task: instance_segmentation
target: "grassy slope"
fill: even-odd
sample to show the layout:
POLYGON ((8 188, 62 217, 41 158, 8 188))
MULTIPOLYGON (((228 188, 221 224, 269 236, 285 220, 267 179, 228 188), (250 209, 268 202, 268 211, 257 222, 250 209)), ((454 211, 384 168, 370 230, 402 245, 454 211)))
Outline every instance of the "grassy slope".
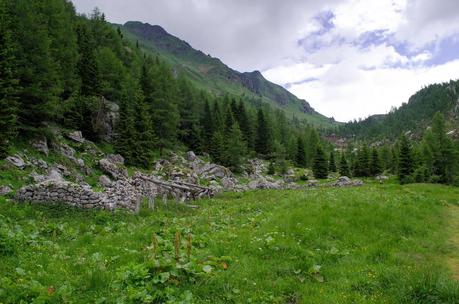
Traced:
POLYGON ((139 216, 124 214, 14 204, 0 199, 0 302, 32 302, 33 298, 46 302, 70 302, 74 303, 127 301, 138 302, 149 299, 150 294, 168 297, 172 303, 187 303, 190 290, 195 303, 459 303, 459 285, 450 281, 443 257, 455 253, 447 241, 449 231, 445 227, 447 204, 459 204, 459 189, 435 185, 385 186, 368 186, 360 188, 332 189, 313 189, 305 191, 261 191, 242 194, 225 194, 218 198, 197 202, 201 207, 198 211, 172 205, 162 206, 155 213, 144 209, 139 216), (176 230, 194 235, 191 259, 183 252, 187 242, 182 239, 182 266, 175 267, 173 240, 176 230), (151 235, 157 232, 159 245, 158 264, 153 263, 151 235))
MULTIPOLYGON (((217 95, 221 95, 227 93, 238 96, 243 95, 258 98, 257 96, 238 82, 227 79, 231 73, 229 68, 217 59, 199 53, 192 49, 183 52, 179 54, 174 54, 157 47, 150 41, 146 40, 123 27, 121 27, 123 34, 127 38, 133 42, 138 41, 142 49, 151 54, 155 55, 159 54, 165 60, 177 71, 182 73, 199 88, 217 95)), ((301 101, 292 95, 291 100, 287 106, 282 106, 265 96, 261 100, 285 111, 288 117, 294 115, 300 119, 305 119, 312 124, 321 127, 330 127, 338 125, 339 123, 333 122, 328 118, 318 113, 312 114, 303 112, 299 110, 301 101)), ((274 90, 286 90, 279 86, 273 86, 274 90)), ((175 38, 167 42, 171 44, 177 43, 175 38)))

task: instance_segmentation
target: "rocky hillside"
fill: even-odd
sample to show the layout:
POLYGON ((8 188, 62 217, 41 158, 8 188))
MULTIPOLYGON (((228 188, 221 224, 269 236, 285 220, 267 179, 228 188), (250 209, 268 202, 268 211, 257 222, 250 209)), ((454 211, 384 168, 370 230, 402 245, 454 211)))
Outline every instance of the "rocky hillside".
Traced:
POLYGON ((241 73, 230 68, 219 60, 191 47, 188 43, 166 32, 161 26, 131 21, 123 25, 118 25, 122 30, 124 35, 134 42, 138 41, 140 47, 146 51, 154 54, 158 54, 172 65, 176 74, 181 73, 191 80, 199 87, 218 95, 229 93, 238 95, 242 94, 253 97, 254 102, 261 100, 284 110, 290 115, 294 114, 299 118, 305 118, 316 125, 327 126, 333 125, 334 121, 322 115, 314 110, 307 101, 298 98, 282 87, 266 80, 259 71, 241 73))
MULTIPOLYGON (((207 156, 198 157, 191 151, 181 155, 171 152, 167 158, 156 160, 152 170, 147 171, 127 166, 123 157, 117 154, 111 154, 111 145, 99 146, 83 137, 81 132, 65 130, 55 126, 49 129, 48 136, 42 136, 32 139, 17 146, 13 154, 0 161, 0 196, 7 196, 19 202, 28 202, 46 204, 63 204, 80 208, 93 208, 110 210, 123 209, 133 212, 138 212, 142 201, 147 200, 153 209, 156 200, 165 201, 172 199, 181 204, 205 197, 211 197, 222 191, 243 191, 259 189, 294 189, 319 186, 319 182, 313 179, 311 170, 292 168, 285 174, 277 174, 268 175, 268 162, 258 159, 247 160, 242 174, 236 175, 227 168, 210 162, 207 156)), ((339 177, 335 173, 325 185, 332 186, 359 186, 363 182, 345 177, 339 177)))

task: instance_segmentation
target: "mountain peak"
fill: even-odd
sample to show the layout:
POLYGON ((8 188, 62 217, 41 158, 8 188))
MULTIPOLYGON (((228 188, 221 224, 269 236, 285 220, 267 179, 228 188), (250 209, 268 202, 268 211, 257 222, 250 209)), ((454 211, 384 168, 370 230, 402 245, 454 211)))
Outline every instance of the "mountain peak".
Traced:
POLYGON ((131 39, 137 39, 145 51, 152 51, 163 56, 173 67, 174 71, 182 74, 194 82, 200 87, 216 94, 228 93, 236 95, 245 94, 250 94, 283 110, 290 115, 296 115, 301 118, 305 118, 317 124, 326 125, 330 125, 330 120, 324 116, 318 113, 304 100, 300 99, 281 86, 273 83, 264 78, 261 72, 257 70, 242 73, 232 69, 219 60, 191 47, 188 43, 170 34, 160 26, 134 21, 129 21, 122 28, 128 32, 131 39))

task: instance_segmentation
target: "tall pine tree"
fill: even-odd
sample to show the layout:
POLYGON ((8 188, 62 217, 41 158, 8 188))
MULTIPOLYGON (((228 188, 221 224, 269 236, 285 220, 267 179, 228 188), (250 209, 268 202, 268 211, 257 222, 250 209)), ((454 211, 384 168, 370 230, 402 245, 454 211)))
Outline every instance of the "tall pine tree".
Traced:
POLYGON ((320 179, 324 179, 328 177, 328 165, 326 157, 325 159, 325 154, 321 145, 317 145, 316 150, 315 157, 314 155, 313 171, 314 177, 320 179))
POLYGON ((18 88, 18 81, 15 77, 14 72, 16 68, 14 60, 14 48, 11 35, 9 28, 11 26, 9 13, 6 6, 7 5, 5 1, 0 1, 0 158, 5 157, 12 140, 15 138, 17 130, 17 124, 16 115, 18 108, 16 96, 18 88))
POLYGON ((406 136, 403 133, 399 141, 400 141, 400 149, 398 159, 398 178, 401 183, 407 183, 411 181, 411 175, 413 171, 414 167, 413 159, 412 155, 411 146, 406 136))

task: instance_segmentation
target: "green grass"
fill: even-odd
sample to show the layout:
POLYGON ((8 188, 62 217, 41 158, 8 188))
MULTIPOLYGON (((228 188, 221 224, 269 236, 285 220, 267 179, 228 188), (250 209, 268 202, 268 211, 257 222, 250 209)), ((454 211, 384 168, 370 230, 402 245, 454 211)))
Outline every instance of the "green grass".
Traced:
POLYGON ((449 205, 459 205, 459 189, 436 185, 416 185, 400 186, 391 184, 338 189, 321 188, 298 191, 260 191, 225 194, 217 198, 196 202, 200 209, 192 209, 169 203, 153 212, 144 208, 138 216, 121 212, 85 211, 53 206, 19 205, 0 199, 0 303, 271 303, 459 303, 459 285, 452 280, 446 261, 456 250, 449 241, 454 231, 447 229, 449 205), (174 237, 178 230, 181 234, 179 262, 175 261, 174 237), (186 249, 189 234, 194 242, 189 256, 186 249), (157 250, 152 244, 152 234, 157 234, 157 250))

